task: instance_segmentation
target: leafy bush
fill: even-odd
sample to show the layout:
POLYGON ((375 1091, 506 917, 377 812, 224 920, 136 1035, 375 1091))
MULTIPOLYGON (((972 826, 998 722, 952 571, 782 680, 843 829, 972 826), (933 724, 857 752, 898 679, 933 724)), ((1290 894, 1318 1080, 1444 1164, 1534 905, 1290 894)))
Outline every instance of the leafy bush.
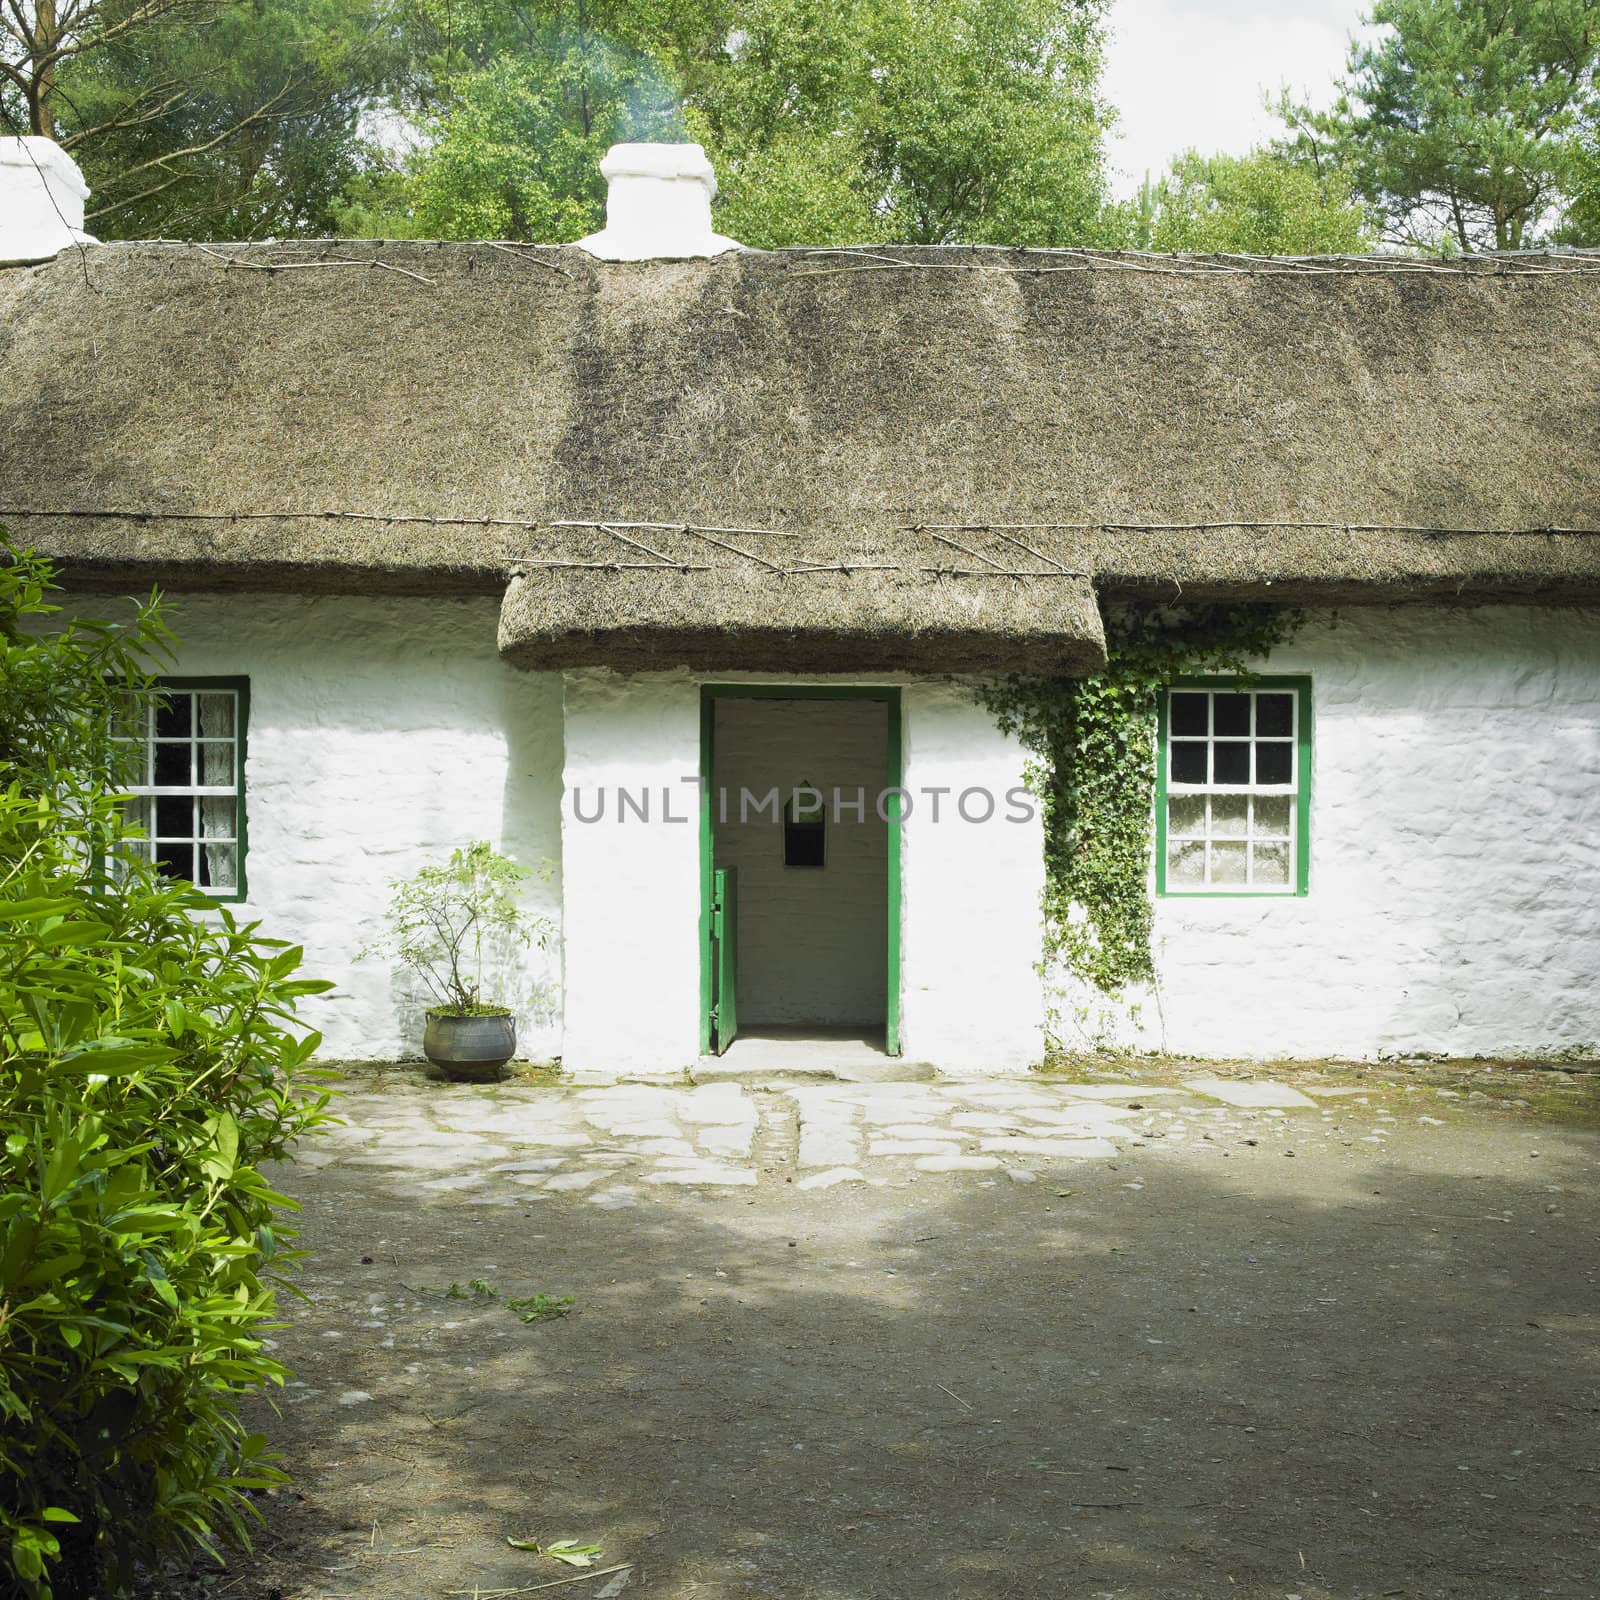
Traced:
POLYGON ((292 1028, 294 1001, 327 986, 294 977, 301 953, 261 934, 125 848, 131 830, 116 791, 124 718, 148 704, 167 640, 153 599, 127 626, 49 624, 49 567, 0 544, 0 1251, 0 1595, 59 1600, 117 1590, 164 1552, 246 1537, 251 1492, 283 1478, 234 1410, 239 1397, 285 1378, 261 1341, 274 1309, 274 1273, 296 1255, 277 1213, 293 1203, 273 1192, 256 1169, 327 1118, 327 1095, 306 1065, 319 1039, 292 1028))
POLYGON ((446 863, 424 865, 411 878, 392 882, 385 934, 359 952, 358 959, 389 956, 421 977, 436 1000, 429 1014, 462 1017, 506 1014, 510 1007, 482 998, 485 946, 500 957, 535 943, 543 950, 552 931, 549 921, 525 910, 515 898, 518 885, 532 873, 494 850, 487 840, 454 850, 446 863))

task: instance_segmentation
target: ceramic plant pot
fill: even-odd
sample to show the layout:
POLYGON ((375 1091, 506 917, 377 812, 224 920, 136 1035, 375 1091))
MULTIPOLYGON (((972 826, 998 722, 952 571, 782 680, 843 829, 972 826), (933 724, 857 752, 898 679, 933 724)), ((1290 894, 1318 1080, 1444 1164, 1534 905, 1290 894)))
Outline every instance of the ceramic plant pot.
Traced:
POLYGON ((424 1054, 430 1062, 442 1068, 455 1081, 483 1081, 496 1077, 501 1067, 514 1056, 516 1047, 515 1019, 510 1012, 471 1016, 454 1016, 430 1011, 427 1015, 423 1040, 424 1054))

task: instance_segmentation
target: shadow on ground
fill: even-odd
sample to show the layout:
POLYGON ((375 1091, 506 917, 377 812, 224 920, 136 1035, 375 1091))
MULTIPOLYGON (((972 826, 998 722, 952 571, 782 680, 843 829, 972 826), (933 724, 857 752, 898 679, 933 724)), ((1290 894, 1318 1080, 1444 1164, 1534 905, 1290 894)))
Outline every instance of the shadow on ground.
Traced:
POLYGON ((507 1536, 600 1543, 602 1567, 631 1566, 555 1593, 647 1600, 1003 1600, 1063 1596, 1174 1597, 1587 1596, 1600 1592, 1600 1422, 1599 1135, 1461 1115, 1445 1129, 1309 1150, 1154 1151, 1044 1172, 1028 1187, 962 1175, 804 1194, 774 1171, 754 1191, 674 1194, 621 1213, 559 1195, 507 1208, 405 1198, 371 1168, 286 1172, 313 1256, 280 1351, 302 1381, 270 1430, 297 1484, 269 1500, 259 1550, 215 1581, 234 1600, 501 1593, 582 1575, 505 1544, 507 1536), (503 1300, 536 1292, 576 1297, 572 1316, 523 1326, 503 1300), (455 1301, 433 1291, 479 1278, 500 1296, 455 1301))

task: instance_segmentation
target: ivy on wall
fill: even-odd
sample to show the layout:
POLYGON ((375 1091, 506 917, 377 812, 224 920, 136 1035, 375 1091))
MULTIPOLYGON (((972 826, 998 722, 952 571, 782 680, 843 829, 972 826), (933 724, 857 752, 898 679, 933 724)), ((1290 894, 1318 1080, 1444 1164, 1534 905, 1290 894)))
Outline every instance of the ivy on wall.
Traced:
POLYGON ((1157 696, 1171 680, 1193 673, 1252 676, 1246 664, 1290 639, 1304 618, 1301 612, 1281 607, 1242 604, 1176 607, 1107 607, 1107 664, 1101 672, 1078 678, 1014 675, 982 686, 979 694, 1003 731, 1015 734, 1031 754, 1027 779, 1040 800, 1045 838, 1044 969, 1060 965, 1115 998, 1130 984, 1154 977, 1151 943, 1152 907, 1148 886, 1152 846, 1157 696))

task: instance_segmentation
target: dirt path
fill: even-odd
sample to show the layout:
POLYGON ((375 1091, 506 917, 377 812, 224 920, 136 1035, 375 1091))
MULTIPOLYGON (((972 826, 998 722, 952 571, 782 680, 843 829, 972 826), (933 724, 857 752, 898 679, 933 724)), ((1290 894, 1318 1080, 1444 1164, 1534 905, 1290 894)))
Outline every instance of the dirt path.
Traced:
MULTIPOLYGON (((802 1190, 805 1119, 786 1090, 735 1091, 751 1107, 749 1144, 693 1160, 748 1163, 754 1183, 624 1183, 614 1162, 600 1186, 536 1187, 582 1156, 622 1152, 627 1132, 489 1183, 449 1185, 440 1142, 415 1171, 372 1156, 442 1105, 505 1106, 396 1075, 357 1083, 341 1159, 280 1174, 303 1203, 309 1302, 277 1338, 299 1380, 271 1431, 297 1482, 267 1502, 259 1552, 205 1586, 234 1600, 501 1594, 584 1574, 506 1544, 507 1537, 600 1544, 605 1575, 545 1593, 589 1600, 1029 1600, 1055 1596, 1347 1600, 1370 1596, 1576 1597, 1600 1594, 1600 1130, 1584 1110, 1600 1082, 1304 1073, 1305 1106, 1245 1109, 1181 1088, 1193 1074, 1143 1067, 1136 1083, 1096 1087, 1100 1105, 1128 1109, 1100 1156, 1001 1153, 998 1165, 918 1170, 927 1153, 871 1153, 871 1127, 856 1142, 856 1177, 802 1190), (574 1298, 570 1314, 524 1324, 505 1302, 538 1294, 574 1298)), ((546 1160, 503 1122, 501 1166, 546 1160)), ((966 1126, 974 1141, 1027 1137, 966 1126)), ((547 1127, 567 1123, 551 1090, 547 1127)))

